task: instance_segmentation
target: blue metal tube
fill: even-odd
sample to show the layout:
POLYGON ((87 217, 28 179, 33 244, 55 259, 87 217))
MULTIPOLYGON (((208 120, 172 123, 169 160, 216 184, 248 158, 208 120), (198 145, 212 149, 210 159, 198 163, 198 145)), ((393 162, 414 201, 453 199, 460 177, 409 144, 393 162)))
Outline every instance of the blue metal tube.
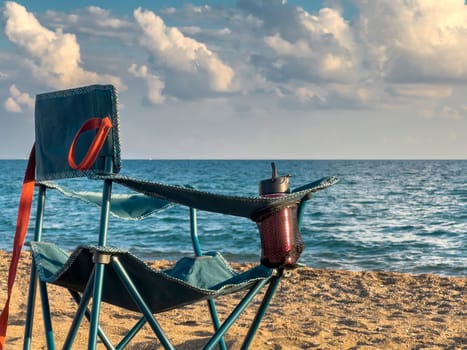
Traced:
POLYGON ((93 290, 94 268, 85 288, 82 297, 77 292, 69 290, 71 295, 78 304, 78 308, 71 325, 63 346, 63 349, 66 350, 71 349, 73 343, 84 316, 87 310, 87 306, 89 302, 93 290))
POLYGON ((55 344, 54 337, 51 320, 50 314, 50 310, 49 301, 46 283, 39 281, 39 288, 41 297, 41 301, 43 313, 43 317, 47 348, 49 350, 55 350, 55 344))
POLYGON ((105 265, 98 263, 97 262, 95 268, 94 285, 93 302, 91 315, 89 335, 88 344, 88 350, 95 350, 97 345, 97 340, 99 323, 100 319, 100 310, 102 295, 102 289, 104 274, 105 265))
POLYGON ((103 191, 101 211, 100 224, 100 228, 98 242, 98 246, 105 246, 107 241, 108 223, 109 220, 110 204, 112 188, 112 180, 104 180, 103 191))
POLYGON ((269 281, 270 279, 268 278, 263 280, 256 283, 244 297, 242 300, 232 312, 222 325, 206 345, 203 349, 206 350, 211 350, 216 346, 219 341, 221 337, 223 337, 228 330, 234 323, 250 303, 253 299, 260 291, 269 281))
POLYGON ((91 296, 92 288, 91 279, 87 285, 84 291, 82 298, 76 295, 78 293, 70 291, 75 301, 79 303, 77 311, 71 325, 63 346, 63 350, 71 349, 73 343, 83 318, 89 301, 91 296))
MULTIPOLYGON (((75 301, 78 305, 78 309, 74 319, 65 343, 68 346, 68 342, 71 345, 67 348, 64 344, 63 349, 70 349, 80 325, 82 321, 83 315, 90 321, 90 314, 89 310, 87 306, 89 302, 92 290, 92 285, 87 285, 85 289, 82 298, 77 292, 70 290, 69 291, 75 301), (70 338, 70 340, 67 339, 70 338)), ((98 333, 99 337, 107 348, 113 350, 115 349, 111 342, 104 332, 101 327, 98 327, 98 333)))
POLYGON ((125 287, 130 294, 147 321, 153 330, 165 349, 171 350, 175 350, 175 349, 163 331, 161 327, 157 321, 154 317, 151 311, 136 288, 131 279, 117 257, 113 256, 111 259, 111 263, 125 287))
MULTIPOLYGON (((93 301, 90 324, 88 344, 88 350, 95 350, 97 345, 97 340, 100 315, 100 310, 102 295, 102 289, 104 277, 105 265, 102 263, 96 260, 95 265, 94 288, 93 301)), ((105 246, 107 239, 108 224, 110 207, 110 203, 112 187, 112 180, 104 180, 101 211, 100 228, 98 242, 98 246, 105 246)))
POLYGON ((118 350, 124 349, 126 346, 133 338, 146 323, 147 322, 145 317, 142 317, 135 325, 125 336, 116 347, 115 349, 118 350))
MULTIPOLYGON (((98 333, 99 337, 107 349, 114 350, 115 350, 115 348, 112 344, 110 340, 100 326, 98 328, 98 333)), ((81 298, 77 292, 73 292, 71 293, 73 297, 78 304, 81 304, 81 298)), ((84 314, 89 322, 91 316, 89 315, 91 315, 88 308, 86 308, 85 307, 84 314)), ((90 293, 92 291, 92 287, 89 292, 89 296, 86 296, 87 301, 85 301, 85 306, 87 305, 90 297, 90 293)), ((82 318, 82 314, 80 317, 82 318)), ((76 328, 77 332, 78 328, 76 328)), ((77 311, 80 312, 82 311, 77 311)))
POLYGON ((195 255, 199 257, 200 256, 202 255, 201 247, 199 241, 197 230, 197 213, 195 208, 190 208, 190 231, 192 243, 195 255))
MULTIPOLYGON (((202 256, 202 252, 197 230, 197 213, 196 208, 190 207, 189 211, 190 213, 190 231, 193 249, 196 257, 202 256)), ((214 331, 217 331, 220 327, 220 322, 218 316, 217 310, 213 299, 208 299, 208 305, 210 313, 214 328, 214 331)), ((226 347, 225 342, 222 337, 219 343, 221 350, 227 350, 226 347)))
MULTIPOLYGON (((29 350, 31 346, 32 338, 32 331, 34 319, 34 315, 35 303, 37 287, 37 274, 34 261, 33 259, 31 266, 30 280, 29 287, 27 309, 27 314, 26 319, 24 336, 23 343, 23 350, 29 350)), ((37 205, 35 226, 34 233, 34 241, 40 241, 42 236, 43 220, 44 216, 46 193, 46 189, 44 185, 40 185, 38 190, 37 205)))
POLYGON ((267 290, 264 296, 261 304, 246 336, 242 345, 241 350, 245 350, 249 348, 254 337, 265 314, 274 295, 281 280, 282 276, 281 275, 277 276, 273 276, 271 281, 267 290))
MULTIPOLYGON (((214 331, 217 332, 221 326, 220 323, 215 303, 216 302, 212 299, 208 299, 208 304, 214 328, 214 331)), ((219 346, 221 350, 227 350, 227 349, 224 338, 222 336, 219 342, 219 346)))
POLYGON ((299 228, 301 228, 301 225, 304 212, 306 204, 306 201, 304 200, 302 200, 299 204, 298 206, 297 217, 299 228))
POLYGON ((31 348, 32 336, 32 332, 34 317, 35 301, 36 297, 37 283, 37 276, 35 267, 33 262, 31 269, 29 285, 28 301, 27 306, 27 312, 23 342, 23 350, 28 350, 31 348))

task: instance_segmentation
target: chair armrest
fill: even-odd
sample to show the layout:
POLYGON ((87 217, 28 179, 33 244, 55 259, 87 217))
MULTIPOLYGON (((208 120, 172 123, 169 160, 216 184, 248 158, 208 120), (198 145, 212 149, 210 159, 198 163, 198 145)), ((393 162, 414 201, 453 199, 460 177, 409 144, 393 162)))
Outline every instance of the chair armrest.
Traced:
POLYGON ((93 178, 107 179, 140 193, 153 197, 162 199, 182 205, 206 211, 249 218, 253 220, 259 216, 268 211, 294 204, 300 204, 304 200, 308 200, 311 194, 328 187, 338 182, 337 177, 327 177, 298 188, 291 193, 279 198, 253 197, 231 196, 202 191, 187 187, 166 184, 141 180, 119 175, 98 175, 93 178))

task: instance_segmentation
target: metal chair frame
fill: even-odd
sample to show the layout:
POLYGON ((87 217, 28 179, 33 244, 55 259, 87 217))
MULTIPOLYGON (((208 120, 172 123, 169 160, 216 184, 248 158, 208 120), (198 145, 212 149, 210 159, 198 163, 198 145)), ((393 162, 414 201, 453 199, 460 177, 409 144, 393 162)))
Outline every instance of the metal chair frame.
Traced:
MULTIPOLYGON (((71 349, 77 333, 84 317, 90 321, 88 349, 96 349, 98 337, 107 349, 123 349, 147 322, 165 349, 175 349, 134 285, 130 277, 120 262, 118 257, 105 254, 97 254, 94 258, 95 267, 84 293, 80 294, 70 290, 71 295, 78 305, 77 311, 63 345, 62 349, 71 349), (133 297, 143 316, 128 332, 125 336, 115 347, 100 326, 100 312, 104 269, 106 264, 110 264, 133 297), (91 311, 87 308, 91 298, 93 302, 91 311)), ((257 282, 244 297, 223 323, 220 322, 214 300, 210 298, 207 302, 215 332, 203 349, 212 349, 218 345, 221 350, 227 349, 224 339, 225 334, 264 287, 268 286, 258 310, 246 335, 241 349, 248 349, 282 278, 283 269, 276 269, 270 278, 257 282)), ((34 265, 31 270, 28 304, 23 346, 23 350, 30 350, 32 342, 32 333, 37 286, 39 286, 47 349, 52 350, 56 349, 48 295, 46 283, 39 280, 34 265)), ((112 180, 104 180, 98 245, 104 247, 107 241, 110 200, 112 189, 112 180)), ((38 188, 37 212, 34 233, 34 241, 40 242, 42 238, 43 226, 47 188, 39 183, 38 188)), ((197 212, 195 208, 189 208, 190 220, 190 234, 195 256, 202 256, 201 246, 199 241, 197 229, 197 212)))
MULTIPOLYGON (((92 270, 84 288, 84 280, 81 280, 83 289, 76 290, 68 289, 77 304, 77 310, 62 348, 71 349, 83 319, 88 319, 90 323, 87 350, 95 350, 99 339, 107 349, 124 349, 147 322, 164 349, 175 349, 154 316, 160 309, 149 307, 120 259, 123 255, 107 246, 113 183, 121 184, 137 193, 141 193, 189 208, 191 238, 195 257, 203 256, 197 232, 197 209, 248 218, 260 222, 264 216, 290 205, 298 206, 296 213, 299 226, 303 214, 304 202, 311 198, 312 193, 337 183, 336 177, 325 178, 298 188, 280 198, 223 196, 182 187, 137 180, 118 175, 120 168, 119 124, 116 106, 116 93, 112 86, 94 86, 43 94, 36 97, 36 171, 37 200, 36 217, 32 247, 42 242, 47 187, 46 180, 86 176, 90 180, 103 182, 97 248, 92 251, 92 270), (108 269, 120 279, 107 280, 113 283, 122 283, 142 316, 117 345, 113 345, 100 325, 101 305, 103 298, 103 285, 108 269), (78 146, 80 152, 87 151, 85 159, 94 148, 92 161, 85 161, 75 168, 74 155, 75 143, 82 131, 93 130, 100 122, 107 130, 103 135, 100 128, 95 138, 100 140, 100 146, 95 146, 94 139, 90 147, 86 142, 78 146), (74 119, 67 120, 67 127, 73 128, 87 118, 92 117, 84 123, 71 143, 69 131, 50 133, 49 127, 58 128, 63 120, 62 114, 76 113, 74 119), (67 164, 61 146, 70 141, 71 146, 67 164), (80 168, 84 162, 95 168, 84 167, 80 168), (92 308, 88 307, 92 298, 92 308), (107 134, 112 127, 112 133, 107 134)), ((220 323, 214 300, 217 290, 210 294, 211 290, 197 298, 207 300, 214 329, 212 336, 202 349, 212 349, 217 346, 223 350, 227 348, 224 335, 261 291, 266 290, 249 329, 246 334, 241 349, 248 349, 284 274, 285 265, 273 268, 265 268, 259 273, 247 274, 248 281, 238 287, 221 291, 217 294, 246 290, 245 295, 224 320, 220 323)), ((33 254, 23 346, 24 350, 31 349, 36 296, 39 289, 47 349, 56 350, 46 279, 40 274, 40 267, 33 254)), ((28 195, 32 195, 32 188, 28 186, 28 195)), ((89 258, 86 262, 90 271, 89 258)), ((32 152, 30 161, 35 159, 32 152)))

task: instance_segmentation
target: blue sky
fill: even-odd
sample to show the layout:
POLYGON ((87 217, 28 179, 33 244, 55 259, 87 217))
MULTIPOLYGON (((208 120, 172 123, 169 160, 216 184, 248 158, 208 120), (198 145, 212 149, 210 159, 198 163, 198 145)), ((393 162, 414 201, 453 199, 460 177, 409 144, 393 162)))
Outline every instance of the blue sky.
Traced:
POLYGON ((1 6, 0 64, 0 158, 25 158, 34 140, 34 96, 39 93, 98 83, 111 83, 118 87, 123 154, 127 158, 223 158, 386 159, 467 158, 467 7, 463 0, 367 0, 279 1, 275 0, 203 1, 6 1, 1 6))

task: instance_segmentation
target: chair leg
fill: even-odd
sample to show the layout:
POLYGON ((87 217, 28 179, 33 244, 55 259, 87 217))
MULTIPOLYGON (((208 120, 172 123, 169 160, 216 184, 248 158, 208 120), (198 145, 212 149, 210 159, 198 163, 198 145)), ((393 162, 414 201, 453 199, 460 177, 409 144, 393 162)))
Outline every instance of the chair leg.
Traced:
MULTIPOLYGON (((23 342, 23 350, 30 350, 32 339, 32 333, 36 299, 38 279, 36 267, 34 259, 32 258, 28 298, 28 303, 24 337, 23 342)), ((41 241, 46 195, 46 187, 42 185, 39 185, 37 200, 36 219, 34 233, 34 241, 41 241)))
POLYGON ((115 349, 118 350, 124 349, 126 346, 146 323, 147 321, 145 317, 142 317, 133 327, 125 336, 116 347, 115 349))
MULTIPOLYGON (((77 292, 70 290, 69 291, 75 301, 78 305, 78 309, 75 315, 73 322, 66 340, 63 349, 70 349, 80 325, 84 316, 85 316, 89 322, 91 319, 91 314, 87 306, 89 302, 92 290, 91 278, 82 296, 80 296, 77 292)), ((100 326, 98 326, 98 335, 101 340, 107 349, 111 350, 115 349, 110 340, 100 326)))
POLYGON ((76 292, 70 291, 71 295, 78 304, 78 308, 69 330, 63 346, 63 350, 71 349, 73 343, 84 316, 86 312, 87 308, 91 295, 93 283, 94 271, 91 275, 89 280, 83 293, 83 295, 81 298, 76 292))
MULTIPOLYGON (((220 327, 220 324, 217 311, 216 309, 215 302, 213 299, 208 299, 208 303, 212 321, 214 326, 214 331, 217 332, 220 327)), ((219 348, 222 350, 227 350, 227 349, 224 338, 222 336, 219 342, 219 348)))
MULTIPOLYGON (((70 290, 69 291, 74 300, 78 304, 78 308, 69 331, 66 339, 63 346, 63 349, 70 349, 73 343, 84 316, 86 316, 87 320, 91 322, 91 315, 87 307, 93 290, 94 274, 95 271, 94 268, 82 295, 81 297, 78 292, 70 290)), ((106 335, 99 325, 98 327, 98 335, 102 342, 103 342, 107 349, 115 349, 106 335)))
POLYGON ((102 288, 103 284, 104 274, 105 265, 101 263, 95 263, 95 270, 94 281, 92 310, 91 315, 89 335, 88 344, 88 350, 95 350, 97 346, 98 328, 100 320, 100 311, 102 295, 102 288))
POLYGON ((48 350, 55 350, 55 343, 51 320, 50 309, 48 294, 47 287, 45 282, 39 281, 39 288, 41 297, 41 301, 43 314, 44 327, 46 339, 47 347, 48 350))
POLYGON ((162 344, 165 349, 171 350, 175 350, 175 349, 165 334, 149 308, 138 291, 125 269, 116 256, 111 257, 111 264, 127 290, 128 291, 147 321, 162 344))
POLYGON ((32 336, 32 332, 34 320, 35 303, 37 287, 37 274, 33 261, 31 268, 28 296, 27 311, 23 344, 23 350, 28 350, 31 348, 32 336))
POLYGON ((244 296, 242 300, 227 318, 222 325, 205 346, 202 350, 212 350, 218 343, 228 330, 234 323, 239 317, 254 298, 261 290, 271 279, 264 279, 264 280, 257 282, 256 285, 251 288, 248 293, 244 296))
MULTIPOLYGON (((92 307, 88 343, 88 350, 95 350, 97 346, 98 328, 99 327, 100 313, 105 267, 108 263, 110 257, 106 254, 94 253, 93 260, 95 266, 93 302, 92 307)), ((101 247, 106 245, 108 229, 108 225, 112 187, 112 180, 104 180, 102 198, 100 223, 98 241, 98 246, 101 247)), ((106 158, 106 170, 112 171, 112 161, 110 158, 106 158)))
POLYGON ((282 276, 281 275, 277 276, 273 276, 268 288, 263 298, 263 300, 258 310, 250 328, 246 336, 242 345, 241 350, 247 350, 251 344, 254 337, 265 314, 281 280, 282 276))

